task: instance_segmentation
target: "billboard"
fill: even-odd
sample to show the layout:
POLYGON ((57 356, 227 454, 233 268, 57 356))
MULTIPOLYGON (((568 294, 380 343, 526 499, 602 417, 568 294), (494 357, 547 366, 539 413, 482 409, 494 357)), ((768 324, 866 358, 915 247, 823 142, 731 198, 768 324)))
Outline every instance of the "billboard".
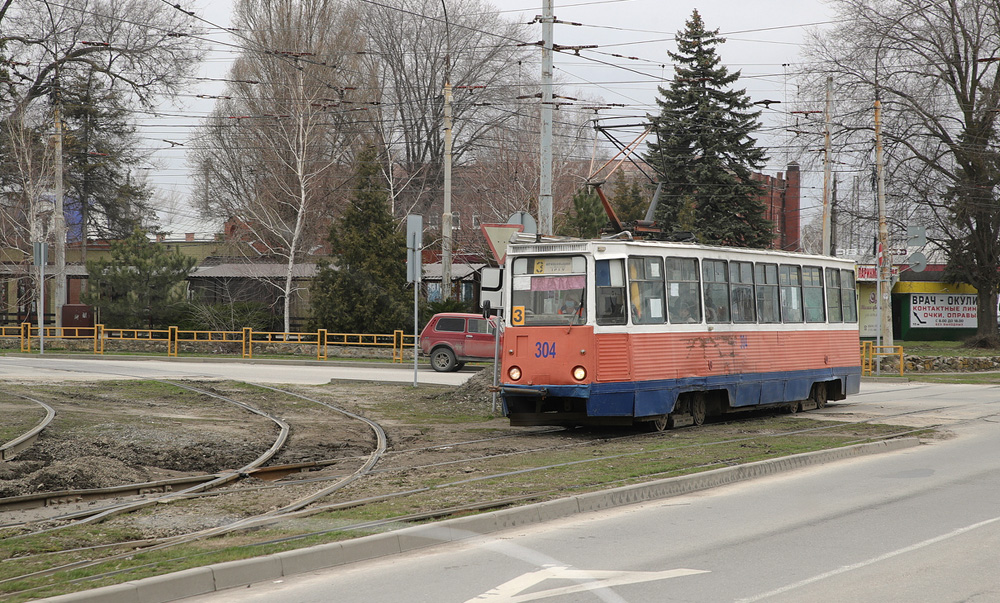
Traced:
POLYGON ((978 328, 978 295, 972 294, 947 294, 915 293, 910 295, 910 309, 909 324, 911 328, 978 328))

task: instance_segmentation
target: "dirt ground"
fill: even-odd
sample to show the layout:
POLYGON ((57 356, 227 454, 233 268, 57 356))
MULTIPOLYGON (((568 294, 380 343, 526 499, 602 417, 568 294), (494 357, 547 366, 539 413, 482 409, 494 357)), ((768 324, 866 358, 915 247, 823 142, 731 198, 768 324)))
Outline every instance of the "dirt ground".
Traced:
MULTIPOLYGON (((617 453, 643 450, 644 440, 618 437, 636 435, 628 430, 575 430, 511 427, 489 389, 493 374, 485 369, 459 387, 348 382, 290 388, 300 397, 233 382, 188 382, 191 386, 206 389, 220 397, 212 397, 162 383, 131 381, 9 385, 10 390, 45 401, 56 410, 55 420, 34 445, 9 462, 0 463, 0 499, 36 493, 109 487, 185 476, 228 472, 240 469, 271 448, 280 430, 274 422, 221 399, 221 395, 243 402, 286 422, 291 427, 287 443, 266 466, 323 461, 321 466, 290 475, 284 481, 320 480, 335 481, 358 470, 375 446, 375 435, 368 426, 314 402, 318 400, 374 420, 386 430, 389 452, 376 466, 373 476, 350 486, 338 500, 355 500, 504 470, 502 466, 479 463, 483 457, 539 451, 554 458, 569 448, 595 458, 608 453, 608 445, 617 453)), ((226 486, 227 493, 116 518, 113 523, 151 539, 224 524, 241 517, 265 513, 316 490, 318 482, 284 485, 251 477, 226 486)), ((0 512, 0 524, 39 520, 102 503, 71 502, 52 508, 0 512)), ((465 501, 510 495, 497 490, 488 493, 471 484, 466 491, 444 490, 434 499, 411 503, 443 508, 465 501)), ((731 427, 716 426, 720 440, 746 435, 744 427, 738 424, 731 427)), ((702 437, 699 430, 682 430, 664 437, 702 437)), ((12 413, 38 413, 29 407, 9 404, 12 413)), ((552 487, 542 482, 539 489, 552 487)))
MULTIPOLYGON (((48 403, 56 409, 56 418, 35 444, 10 461, 0 464, 0 499, 41 492, 105 487, 238 469, 269 449, 280 430, 273 422, 222 401, 186 392, 165 392, 161 384, 145 385, 101 382, 36 386, 21 383, 16 390, 48 403)), ((262 390, 254 391, 240 385, 214 382, 193 384, 251 404, 284 420, 291 428, 287 444, 267 465, 313 462, 340 458, 353 459, 368 454, 374 445, 374 436, 369 428, 309 401, 262 390)), ((456 416, 481 416, 485 425, 460 424, 462 431, 488 425, 501 428, 505 421, 489 417, 492 395, 485 391, 486 371, 452 392, 444 388, 422 388, 415 391, 405 386, 351 383, 298 389, 304 394, 356 412, 374 411, 403 402, 407 413, 442 412, 456 416)), ((391 448, 431 444, 457 428, 430 424, 407 426, 408 421, 376 417, 387 429, 391 448)), ((7 425, 31 428, 43 414, 35 407, 12 400, 0 400, 7 425)))

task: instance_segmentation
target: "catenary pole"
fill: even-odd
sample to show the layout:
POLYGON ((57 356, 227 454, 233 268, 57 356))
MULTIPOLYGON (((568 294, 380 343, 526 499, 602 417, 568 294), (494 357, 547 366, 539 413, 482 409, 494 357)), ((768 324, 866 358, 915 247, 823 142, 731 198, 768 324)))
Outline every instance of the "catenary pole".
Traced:
POLYGON ((823 201, 822 246, 822 254, 829 256, 831 252, 831 206, 830 202, 831 170, 831 121, 832 87, 833 78, 828 76, 826 83, 826 102, 824 114, 825 124, 824 141, 824 168, 823 201))
POLYGON ((442 0, 445 21, 446 35, 445 78, 443 90, 444 108, 444 194, 441 224, 442 244, 442 279, 441 283, 443 300, 451 299, 452 291, 452 211, 451 207, 452 183, 452 88, 450 80, 451 63, 450 52, 450 28, 445 0, 442 0))
POLYGON ((552 141, 553 119, 553 29, 554 15, 553 0, 543 0, 542 33, 542 85, 540 161, 539 218, 539 233, 549 235, 553 234, 552 178, 552 141))

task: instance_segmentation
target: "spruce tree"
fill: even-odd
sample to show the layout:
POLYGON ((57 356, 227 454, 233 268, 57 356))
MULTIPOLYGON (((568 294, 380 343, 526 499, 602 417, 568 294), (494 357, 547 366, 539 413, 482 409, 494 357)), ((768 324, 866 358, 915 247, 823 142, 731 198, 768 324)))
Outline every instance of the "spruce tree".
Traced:
POLYGON ((724 42, 716 30, 708 31, 696 9, 684 30, 677 33, 677 52, 667 52, 675 64, 675 76, 668 87, 659 87, 659 116, 649 116, 657 139, 648 144, 646 159, 656 170, 663 186, 655 217, 665 231, 684 230, 693 232, 699 242, 743 247, 768 248, 773 241, 772 224, 764 218, 764 206, 760 199, 760 189, 750 176, 763 167, 766 157, 751 134, 760 127, 759 118, 745 89, 731 89, 740 77, 740 71, 730 73, 716 53, 716 46, 724 42))
POLYGON ((396 329, 406 329, 409 320, 412 327, 411 304, 406 289, 406 249, 405 234, 398 231, 390 212, 387 192, 383 184, 376 151, 370 146, 359 155, 354 186, 354 197, 339 220, 331 229, 329 238, 334 265, 322 264, 311 288, 311 328, 346 333, 390 333, 396 329))

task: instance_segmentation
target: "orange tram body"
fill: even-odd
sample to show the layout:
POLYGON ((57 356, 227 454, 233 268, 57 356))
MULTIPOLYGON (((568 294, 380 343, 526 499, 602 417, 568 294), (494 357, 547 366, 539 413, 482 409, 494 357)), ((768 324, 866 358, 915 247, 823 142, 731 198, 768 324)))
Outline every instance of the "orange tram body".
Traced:
POLYGON ((504 410, 512 425, 626 425, 640 423, 654 429, 704 422, 709 417, 735 411, 769 407, 792 411, 819 407, 859 391, 861 371, 854 263, 840 259, 806 254, 649 241, 548 239, 526 244, 523 234, 508 247, 504 275, 506 313, 501 343, 501 388, 504 410))

